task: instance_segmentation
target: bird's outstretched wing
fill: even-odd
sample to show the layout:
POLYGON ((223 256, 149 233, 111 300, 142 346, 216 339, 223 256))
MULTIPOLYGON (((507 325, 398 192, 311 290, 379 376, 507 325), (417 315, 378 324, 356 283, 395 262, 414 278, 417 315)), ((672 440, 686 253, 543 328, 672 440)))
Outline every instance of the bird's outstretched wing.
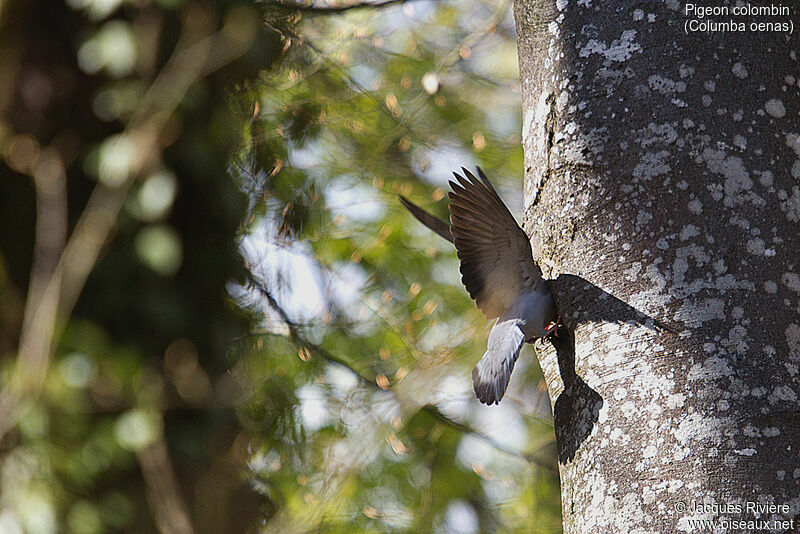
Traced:
POLYGON ((478 168, 480 180, 462 166, 463 177, 453 172, 457 182, 450 181, 453 192, 449 193, 450 202, 450 232, 458 252, 463 283, 481 311, 489 319, 501 316, 515 301, 522 292, 538 288, 543 282, 541 271, 533 260, 529 240, 482 171, 478 168))

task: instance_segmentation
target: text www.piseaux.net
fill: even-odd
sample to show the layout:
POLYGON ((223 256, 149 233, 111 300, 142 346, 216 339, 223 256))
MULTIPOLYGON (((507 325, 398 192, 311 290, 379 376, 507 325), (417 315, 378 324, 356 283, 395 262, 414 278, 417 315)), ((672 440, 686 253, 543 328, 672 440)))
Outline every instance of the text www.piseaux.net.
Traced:
POLYGON ((782 529, 794 530, 794 519, 786 520, 738 520, 718 519, 714 520, 706 519, 693 519, 687 518, 687 523, 690 530, 701 531, 715 531, 718 529, 731 529, 753 531, 772 531, 782 529))

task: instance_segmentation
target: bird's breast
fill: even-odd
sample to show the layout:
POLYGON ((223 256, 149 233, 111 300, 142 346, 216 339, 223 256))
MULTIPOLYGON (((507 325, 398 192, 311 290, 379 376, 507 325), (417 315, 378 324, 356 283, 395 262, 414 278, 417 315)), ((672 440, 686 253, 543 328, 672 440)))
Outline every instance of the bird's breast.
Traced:
POLYGON ((553 301, 552 296, 548 290, 542 291, 531 290, 520 295, 512 308, 503 316, 509 318, 513 317, 519 319, 519 325, 524 334, 526 340, 541 337, 545 335, 545 327, 551 322, 556 320, 555 306, 553 301))

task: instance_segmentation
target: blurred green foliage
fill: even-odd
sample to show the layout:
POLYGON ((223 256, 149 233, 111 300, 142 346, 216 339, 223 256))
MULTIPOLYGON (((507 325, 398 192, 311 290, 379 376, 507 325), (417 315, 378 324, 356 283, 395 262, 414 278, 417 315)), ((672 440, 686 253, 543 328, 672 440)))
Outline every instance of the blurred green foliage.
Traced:
MULTIPOLYGON (((247 200, 229 171, 229 158, 243 122, 225 101, 234 80, 253 78, 280 58, 281 41, 273 31, 259 31, 248 51, 192 84, 159 138, 159 149, 131 189, 111 235, 57 341, 42 393, 2 443, 0 523, 1 532, 154 532, 158 528, 137 454, 164 433, 185 506, 198 532, 246 531, 263 516, 262 499, 253 492, 240 472, 246 457, 239 423, 232 407, 235 401, 226 373, 232 363, 231 340, 246 332, 251 320, 227 298, 224 284, 246 272, 237 256, 235 238, 247 200)), ((3 312, 0 320, 4 383, 8 381, 14 361, 31 272, 35 198, 31 175, 38 153, 54 147, 65 165, 67 180, 69 233, 83 211, 97 180, 103 148, 127 126, 147 90, 172 55, 179 41, 216 31, 231 15, 260 19, 259 8, 247 1, 193 2, 45 2, 36 0, 0 4, 0 155, 0 221, 0 289, 3 312)))
POLYGON ((219 37, 193 76, 155 136, 154 149, 143 160, 74 308, 58 317, 53 355, 43 362, 43 386, 26 397, 19 421, 0 440, 0 532, 389 532, 552 532, 560 530, 558 487, 548 403, 532 350, 527 348, 501 407, 481 407, 472 395, 469 370, 484 350, 487 325, 460 284, 454 249, 404 213, 396 199, 398 192, 445 218, 448 172, 481 164, 518 214, 521 206, 520 105, 513 28, 508 2, 400 2, 378 9, 317 10, 235 0, 69 0, 67 4, 21 0, 0 4, 0 242, 0 382, 6 390, 13 377, 33 272, 37 197, 33 178, 47 151, 54 151, 65 169, 69 238, 99 182, 113 188, 129 155, 122 135, 135 126, 155 86, 166 101, 181 84, 158 85, 171 66, 189 65, 206 38, 219 37))

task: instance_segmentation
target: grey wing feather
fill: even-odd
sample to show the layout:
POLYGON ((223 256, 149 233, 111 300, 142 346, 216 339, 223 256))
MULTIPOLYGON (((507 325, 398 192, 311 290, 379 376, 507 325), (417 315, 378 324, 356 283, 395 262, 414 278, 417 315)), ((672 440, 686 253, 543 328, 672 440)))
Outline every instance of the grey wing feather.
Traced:
POLYGON ((462 281, 470 295, 487 318, 498 317, 513 304, 520 292, 528 288, 536 288, 543 282, 541 272, 532 259, 531 247, 527 236, 517 223, 483 172, 478 168, 480 180, 467 170, 462 167, 463 177, 454 173, 457 182, 449 182, 453 190, 450 194, 450 230, 461 264, 462 281))
POLYGON ((450 232, 449 226, 446 222, 431 214, 414 204, 402 195, 398 195, 401 203, 415 218, 427 227, 442 237, 451 242, 453 242, 453 238, 450 232))
POLYGON ((474 390, 477 397, 482 403, 489 405, 499 403, 505 392, 525 338, 517 320, 498 320, 490 332, 487 350, 472 372, 474 390))

